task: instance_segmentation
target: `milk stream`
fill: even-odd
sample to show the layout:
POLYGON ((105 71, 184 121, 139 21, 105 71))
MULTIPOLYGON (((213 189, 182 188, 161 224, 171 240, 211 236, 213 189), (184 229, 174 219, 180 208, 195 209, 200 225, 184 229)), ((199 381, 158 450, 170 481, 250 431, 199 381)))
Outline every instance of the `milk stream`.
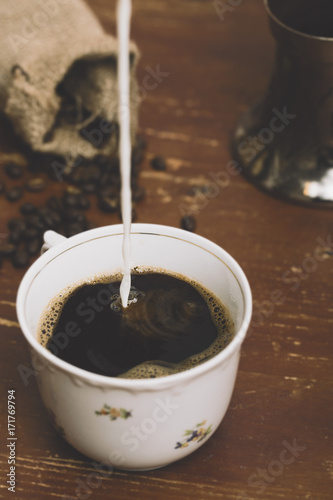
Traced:
POLYGON ((120 143, 119 148, 121 179, 121 207, 124 231, 123 244, 123 249, 124 273, 120 288, 120 296, 123 307, 127 307, 131 283, 130 265, 131 249, 131 243, 130 236, 132 217, 131 188, 130 182, 131 172, 131 144, 130 121, 130 74, 129 51, 130 22, 131 14, 131 0, 119 0, 117 11, 117 22, 119 49, 118 70, 118 88, 119 104, 118 111, 120 127, 120 143))

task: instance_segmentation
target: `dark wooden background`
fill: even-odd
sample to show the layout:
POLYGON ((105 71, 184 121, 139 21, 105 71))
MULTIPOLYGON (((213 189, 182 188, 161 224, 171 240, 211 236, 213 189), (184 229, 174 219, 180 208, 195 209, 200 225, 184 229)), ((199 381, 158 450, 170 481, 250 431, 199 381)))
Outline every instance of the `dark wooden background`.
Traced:
MULTIPOLYGON (((72 449, 54 430, 39 397, 35 379, 25 388, 17 371, 18 364, 29 364, 29 351, 16 320, 15 307, 16 292, 24 270, 15 270, 6 261, 1 270, 0 310, 1 354, 1 403, 0 498, 35 499, 91 498, 96 499, 223 499, 227 500, 288 499, 330 500, 333 493, 331 378, 332 340, 333 217, 331 211, 299 207, 268 197, 237 175, 204 207, 198 209, 196 232, 221 245, 239 261, 250 281, 255 302, 254 329, 244 345, 234 394, 225 419, 212 438, 194 454, 165 468, 149 472, 129 473, 115 471, 102 481, 92 480, 96 475, 90 460, 72 449), (8 389, 16 389, 17 419, 17 482, 15 494, 7 491, 6 476, 8 469, 6 398, 8 389), (286 442, 300 448, 291 464, 282 464, 280 458, 286 442), (318 237, 325 241, 315 265, 311 259, 318 245, 318 237), (280 302, 272 306, 271 293, 280 289, 280 302)), ((231 157, 229 145, 237 119, 251 103, 262 95, 272 70, 274 47, 261 0, 245 0, 226 12, 224 20, 220 19, 214 7, 218 2, 198 0, 134 0, 132 35, 142 53, 138 71, 138 82, 142 82, 149 66, 170 73, 155 89, 148 92, 142 104, 140 116, 140 131, 149 143, 140 179, 147 192, 145 200, 138 206, 138 222, 160 223, 180 227, 180 206, 189 206, 188 193, 192 185, 207 184, 211 181, 210 173, 224 172, 231 157), (169 161, 166 173, 152 171, 149 161, 155 155, 162 155, 169 161)), ((115 32, 115 0, 88 0, 108 32, 115 32)), ((20 151, 22 145, 15 139, 8 122, 1 118, 0 152, 20 151)), ((18 206, 0 197, 0 230, 2 240, 6 239, 8 217, 18 214, 18 206)), ((94 209, 90 215, 97 225, 118 223, 117 216, 106 216, 94 209)), ((42 202, 43 196, 26 194, 24 200, 42 202)), ((45 196, 63 188, 51 183, 45 196)), ((225 0, 220 5, 238 3, 225 0)))

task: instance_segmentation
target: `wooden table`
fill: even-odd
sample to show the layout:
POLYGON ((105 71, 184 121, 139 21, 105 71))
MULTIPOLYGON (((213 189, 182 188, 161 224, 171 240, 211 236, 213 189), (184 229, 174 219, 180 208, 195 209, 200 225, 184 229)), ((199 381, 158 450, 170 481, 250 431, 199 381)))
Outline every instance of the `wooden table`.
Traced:
MULTIPOLYGON (((15 307, 16 292, 24 271, 14 269, 7 261, 1 270, 0 313, 1 344, 1 479, 0 498, 45 500, 50 499, 198 499, 251 500, 288 499, 328 500, 332 498, 333 463, 330 430, 332 422, 331 404, 332 384, 329 378, 332 350, 333 217, 331 212, 291 205, 269 197, 260 192, 240 175, 232 176, 208 203, 194 206, 188 195, 191 186, 211 183, 214 175, 220 178, 231 158, 229 144, 238 117, 253 101, 261 96, 271 74, 274 50, 262 2, 257 0, 219 2, 229 6, 222 21, 214 7, 218 2, 198 0, 135 0, 132 33, 142 53, 138 71, 138 82, 143 82, 148 67, 162 70, 164 75, 157 87, 148 92, 141 106, 140 131, 149 143, 140 179, 147 192, 146 198, 138 207, 138 221, 165 224, 179 227, 182 207, 195 209, 197 224, 196 232, 221 245, 236 258, 248 276, 254 296, 254 320, 252 333, 244 344, 235 391, 228 411, 221 425, 210 440, 189 457, 160 470, 136 473, 116 471, 104 478, 97 474, 90 460, 73 449, 54 430, 40 399, 35 380, 24 386, 17 370, 18 363, 29 364, 29 351, 16 320, 15 307), (16 390, 17 472, 16 494, 7 491, 6 476, 8 469, 6 398, 8 389, 16 390), (169 164, 166 173, 151 170, 150 159, 156 155, 164 156, 169 164)), ((115 32, 115 1, 88 0, 108 32, 115 32)), ((21 150, 6 120, 1 119, 1 151, 21 150)), ((18 206, 0 197, 0 232, 5 239, 7 218, 18 213, 18 206)), ((117 216, 105 216, 93 208, 91 218, 99 225, 118 222, 117 216)), ((27 201, 36 195, 26 195, 27 201)))

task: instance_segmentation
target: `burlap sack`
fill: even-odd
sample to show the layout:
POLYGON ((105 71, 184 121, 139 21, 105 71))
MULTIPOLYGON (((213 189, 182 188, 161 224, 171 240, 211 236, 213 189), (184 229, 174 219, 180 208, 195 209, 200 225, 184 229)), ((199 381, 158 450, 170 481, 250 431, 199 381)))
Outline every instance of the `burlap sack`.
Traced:
MULTIPOLYGON (((116 38, 105 34, 99 22, 85 3, 81 0, 0 0, 0 107, 8 116, 12 122, 16 131, 35 151, 59 154, 70 160, 78 157, 93 158, 97 153, 112 156, 117 153, 118 117, 118 93, 116 76, 118 47, 116 38)), ((137 125, 138 101, 136 97, 136 84, 134 74, 138 51, 132 42, 131 47, 131 104, 130 108, 132 135, 134 140, 137 125)))

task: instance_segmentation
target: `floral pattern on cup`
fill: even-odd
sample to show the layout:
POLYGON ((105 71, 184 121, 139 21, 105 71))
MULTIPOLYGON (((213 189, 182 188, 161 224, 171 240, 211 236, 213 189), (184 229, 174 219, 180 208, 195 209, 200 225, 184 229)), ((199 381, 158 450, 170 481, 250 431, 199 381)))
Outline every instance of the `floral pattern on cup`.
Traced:
POLYGON ((48 410, 50 417, 51 421, 54 427, 59 434, 65 439, 67 439, 66 436, 64 428, 57 423, 55 413, 49 408, 46 409, 48 410))
POLYGON ((127 410, 122 408, 117 409, 106 404, 105 403, 103 407, 100 411, 95 411, 95 414, 99 416, 109 416, 110 420, 112 421, 117 419, 118 418, 126 419, 132 416, 132 410, 130 411, 127 410))
POLYGON ((184 435, 185 439, 182 441, 178 441, 175 447, 175 449, 188 447, 190 443, 190 442, 194 442, 194 441, 198 443, 202 441, 211 433, 212 429, 212 425, 209 425, 207 428, 205 427, 206 421, 205 419, 204 421, 197 424, 194 429, 184 431, 184 435))

